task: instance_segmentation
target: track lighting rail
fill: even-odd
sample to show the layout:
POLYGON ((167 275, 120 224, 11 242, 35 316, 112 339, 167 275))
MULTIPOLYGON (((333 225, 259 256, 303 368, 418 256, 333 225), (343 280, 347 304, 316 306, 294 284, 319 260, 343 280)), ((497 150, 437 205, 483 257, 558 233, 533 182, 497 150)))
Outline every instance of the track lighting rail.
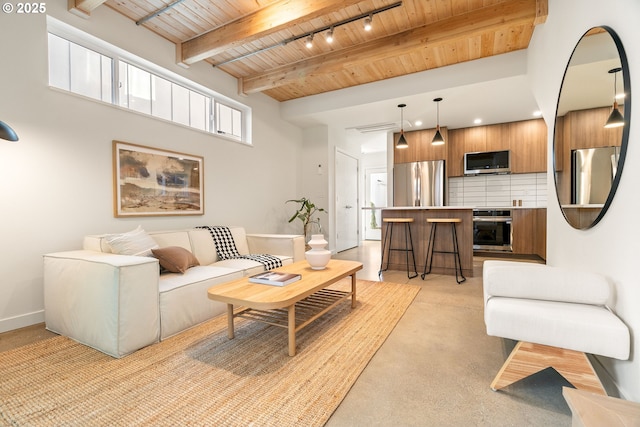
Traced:
POLYGON ((300 35, 291 37, 276 44, 270 45, 255 51, 247 53, 243 55, 226 60, 213 65, 214 67, 219 66, 240 60, 272 49, 278 47, 283 46, 295 41, 306 38, 313 38, 314 34, 320 33, 325 31, 334 29, 340 26, 348 24, 366 18, 370 19, 376 14, 384 12, 402 5, 402 1, 401 1, 364 13, 358 15, 317 29, 300 35))

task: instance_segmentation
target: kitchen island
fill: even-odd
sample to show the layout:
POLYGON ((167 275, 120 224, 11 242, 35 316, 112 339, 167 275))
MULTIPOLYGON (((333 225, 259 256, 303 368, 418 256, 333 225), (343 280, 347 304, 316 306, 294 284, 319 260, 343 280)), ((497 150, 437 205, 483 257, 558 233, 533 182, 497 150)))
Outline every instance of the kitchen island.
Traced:
MULTIPOLYGON (((463 273, 466 277, 473 277, 473 209, 450 206, 440 207, 390 207, 382 209, 382 218, 413 218, 415 222, 411 223, 411 231, 418 275, 424 271, 431 225, 427 223, 427 218, 459 218, 463 221, 456 226, 460 256, 463 273)), ((454 256, 450 254, 434 253, 431 274, 445 274, 455 276, 454 256)), ((440 225, 437 232, 435 246, 435 251, 453 251, 453 244, 450 227, 440 225)), ((406 271, 406 256, 403 252, 391 251, 389 262, 389 270, 406 271)), ((394 229, 392 247, 404 247, 404 233, 398 229, 394 229)), ((382 222, 382 237, 385 233, 388 223, 382 222)))

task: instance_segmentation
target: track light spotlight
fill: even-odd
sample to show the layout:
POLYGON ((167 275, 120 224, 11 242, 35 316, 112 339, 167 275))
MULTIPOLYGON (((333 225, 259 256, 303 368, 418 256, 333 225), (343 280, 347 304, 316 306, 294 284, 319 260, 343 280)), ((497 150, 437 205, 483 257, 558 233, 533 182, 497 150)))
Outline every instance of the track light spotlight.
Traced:
POLYGON ((372 22, 373 14, 370 14, 364 21, 364 30, 366 31, 370 31, 372 28, 372 22))
POLYGON ((311 49, 313 46, 313 40, 314 34, 310 34, 307 38, 305 44, 308 49, 311 49))
POLYGON ((327 43, 331 44, 332 43, 334 39, 333 35, 334 31, 333 27, 331 27, 328 31, 325 38, 327 43))

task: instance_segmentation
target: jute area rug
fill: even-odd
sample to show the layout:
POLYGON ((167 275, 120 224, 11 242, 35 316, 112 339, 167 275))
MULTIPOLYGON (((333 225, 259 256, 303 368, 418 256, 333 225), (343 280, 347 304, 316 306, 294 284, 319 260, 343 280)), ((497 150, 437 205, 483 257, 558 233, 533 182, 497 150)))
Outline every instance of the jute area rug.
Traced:
MULTIPOLYGON (((236 339, 227 339, 225 315, 218 317, 169 339, 140 350, 122 359, 116 359, 60 336, 0 354, 0 425, 23 426, 307 426, 323 425, 343 399, 361 372, 395 326, 419 290, 416 285, 358 281, 357 307, 352 310, 348 299, 297 334, 297 355, 289 358, 287 350, 287 334, 285 329, 236 318, 236 339)), ((348 281, 342 281, 337 286, 345 286, 348 281)))

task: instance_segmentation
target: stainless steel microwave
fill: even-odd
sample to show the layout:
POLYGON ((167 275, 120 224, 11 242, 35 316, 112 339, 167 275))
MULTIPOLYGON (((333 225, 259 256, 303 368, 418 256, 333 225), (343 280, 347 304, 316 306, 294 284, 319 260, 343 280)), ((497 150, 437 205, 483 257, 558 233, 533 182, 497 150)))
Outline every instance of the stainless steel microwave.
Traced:
POLYGON ((464 158, 464 174, 467 175, 509 173, 510 171, 510 150, 503 150, 501 151, 475 152, 469 153, 465 153, 464 158))

